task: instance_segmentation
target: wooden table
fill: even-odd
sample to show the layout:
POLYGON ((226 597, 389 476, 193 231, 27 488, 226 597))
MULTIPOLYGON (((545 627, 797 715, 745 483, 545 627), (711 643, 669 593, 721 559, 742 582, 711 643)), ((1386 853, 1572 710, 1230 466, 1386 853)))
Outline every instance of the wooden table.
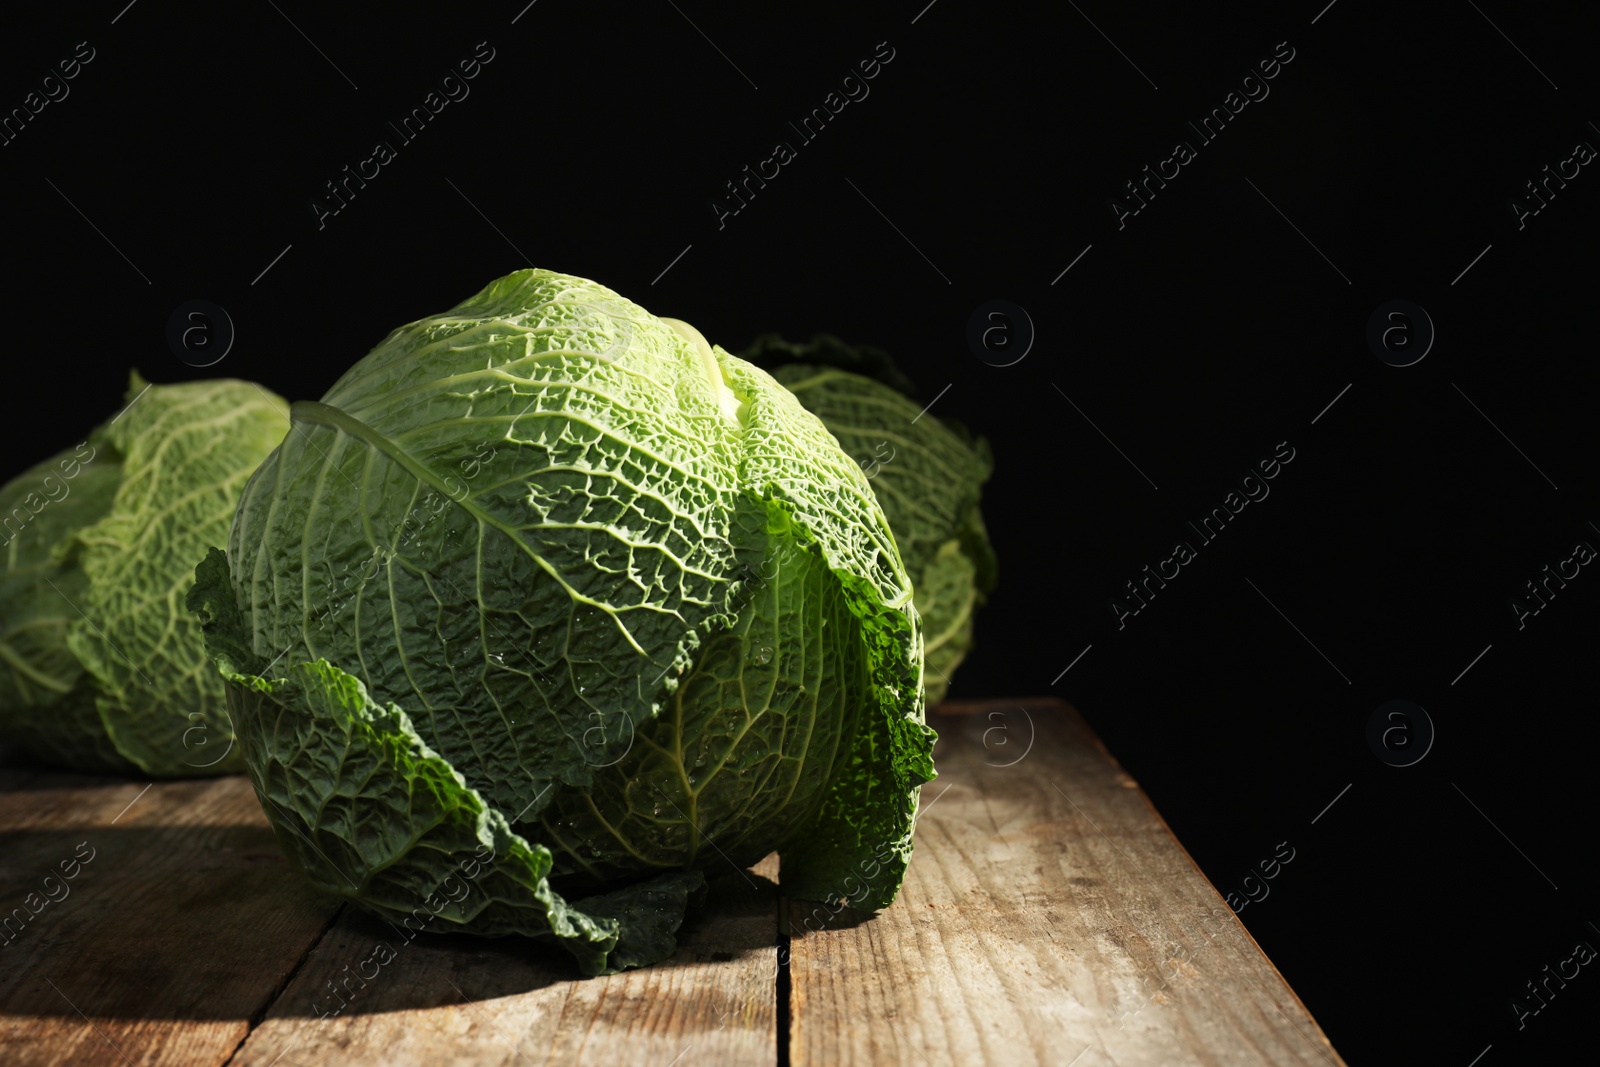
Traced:
POLYGON ((581 980, 562 954, 537 954, 524 942, 427 935, 405 944, 390 927, 310 892, 285 863, 246 778, 156 784, 10 768, 0 769, 0 908, 23 910, 0 937, 0 1059, 9 1064, 148 1064, 289 1067, 300 1064, 739 1064, 1078 1065, 1343 1064, 1315 1022, 1143 795, 1069 705, 1048 699, 947 705, 935 717, 939 779, 924 788, 913 864, 894 906, 871 919, 780 896, 776 860, 716 878, 705 907, 685 925, 678 954, 656 968, 581 980), (391 954, 371 981, 349 980, 343 1011, 331 987, 391 954))

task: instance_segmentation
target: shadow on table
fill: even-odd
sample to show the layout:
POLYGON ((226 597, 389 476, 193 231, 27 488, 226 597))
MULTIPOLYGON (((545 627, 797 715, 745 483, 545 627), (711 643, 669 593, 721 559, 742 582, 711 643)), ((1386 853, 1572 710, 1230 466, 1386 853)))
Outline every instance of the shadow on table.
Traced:
MULTIPOLYGON (((32 762, 14 751, 9 752, 0 745, 0 793, 39 791, 107 789, 133 785, 140 788, 149 783, 150 779, 133 775, 113 775, 73 772, 32 762)), ((192 781, 206 781, 210 779, 195 779, 192 781)))
POLYGON ((332 936, 304 966, 296 985, 275 1007, 275 1013, 322 1015, 341 1008, 344 1015, 480 1003, 565 983, 632 984, 647 973, 687 967, 715 967, 754 955, 765 956, 776 974, 778 887, 763 876, 748 871, 712 879, 703 905, 689 913, 678 933, 678 949, 671 957, 647 969, 585 980, 565 951, 551 942, 511 938, 489 939, 460 934, 417 936, 405 943, 394 926, 351 909, 342 916, 332 936), (350 974, 385 972, 399 967, 391 984, 380 975, 364 988, 349 980, 350 974), (357 959, 377 961, 390 955, 376 948, 381 943, 393 950, 392 962, 376 968, 354 966, 357 959), (351 954, 368 948, 366 957, 351 954))
MULTIPOLYGON (((313 891, 289 865, 267 826, 195 824, 183 826, 95 826, 0 832, 0 1018, 23 1016, 213 1020, 258 1018, 270 1008, 275 1015, 361 1014, 460 1004, 511 996, 582 978, 570 956, 556 944, 532 939, 408 932, 313 891)), ((760 874, 731 871, 712 880, 702 907, 690 913, 678 934, 679 950, 657 968, 716 965, 754 953, 776 954, 778 889, 760 874)))

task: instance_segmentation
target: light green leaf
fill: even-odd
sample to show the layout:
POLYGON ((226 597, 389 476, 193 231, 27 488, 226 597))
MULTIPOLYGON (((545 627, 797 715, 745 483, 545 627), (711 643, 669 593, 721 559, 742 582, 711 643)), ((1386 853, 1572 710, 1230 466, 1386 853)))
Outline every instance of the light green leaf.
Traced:
POLYGON ((224 708, 223 685, 208 661, 199 626, 183 606, 195 559, 225 535, 245 480, 288 429, 286 403, 250 383, 231 380, 148 386, 135 374, 131 379, 124 410, 90 433, 85 441, 18 477, 0 491, 0 516, 11 516, 0 582, 0 734, 38 759, 73 768, 172 777, 236 772, 243 767, 224 708), (47 502, 25 521, 18 521, 43 494, 47 502))

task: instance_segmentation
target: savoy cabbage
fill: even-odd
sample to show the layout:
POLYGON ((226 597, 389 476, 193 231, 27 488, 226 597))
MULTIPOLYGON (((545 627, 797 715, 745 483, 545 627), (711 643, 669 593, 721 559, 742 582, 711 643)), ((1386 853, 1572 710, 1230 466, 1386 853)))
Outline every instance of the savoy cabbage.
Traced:
POLYGON ((0 489, 0 737, 38 760, 73 769, 173 777, 238 772, 244 768, 226 716, 223 683, 207 657, 199 624, 183 607, 194 559, 227 532, 245 481, 289 429, 287 403, 252 383, 228 379, 148 387, 135 372, 131 377, 124 408, 74 446, 26 471, 0 489))
POLYGON ((317 401, 293 404, 294 429, 247 484, 227 543, 200 563, 188 602, 204 621, 253 783, 284 848, 315 884, 391 921, 487 935, 518 934, 557 940, 589 975, 653 963, 671 953, 679 923, 709 874, 744 868, 777 849, 786 893, 875 911, 894 899, 906 871, 919 786, 933 777, 932 732, 924 723, 922 639, 908 575, 870 483, 821 422, 763 371, 593 282, 537 269, 499 279, 452 309, 396 329, 317 401))

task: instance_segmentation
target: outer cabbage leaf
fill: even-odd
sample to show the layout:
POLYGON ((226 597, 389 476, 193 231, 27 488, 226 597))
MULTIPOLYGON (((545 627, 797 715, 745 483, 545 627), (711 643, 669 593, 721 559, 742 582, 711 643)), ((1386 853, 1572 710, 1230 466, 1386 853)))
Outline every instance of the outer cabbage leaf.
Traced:
POLYGON ((954 420, 936 418, 899 390, 909 383, 884 352, 865 346, 855 348, 825 334, 801 345, 767 334, 744 354, 766 368, 821 420, 868 475, 889 522, 914 585, 916 608, 922 618, 926 648, 925 698, 931 706, 944 698, 952 675, 973 644, 973 617, 996 584, 996 563, 979 508, 982 486, 993 471, 991 447, 954 420))
POLYGON ((226 676, 252 779, 263 798, 297 797, 263 805, 289 849, 319 884, 381 914, 424 905, 466 840, 432 844, 432 824, 500 828, 520 841, 501 908, 438 915, 463 932, 552 935, 592 974, 663 958, 702 868, 747 864, 796 840, 832 835, 839 854, 786 861, 783 879, 840 895, 852 866, 887 842, 899 858, 872 884, 885 904, 903 876, 917 787, 931 776, 931 734, 922 723, 921 642, 904 567, 870 484, 818 421, 768 376, 595 283, 531 269, 500 279, 453 309, 395 330, 317 402, 293 405, 295 429, 246 486, 227 548, 200 569, 191 599, 226 676), (392 779, 423 774, 435 807, 421 813, 384 799, 413 794, 392 779), (360 871, 407 870, 400 884, 366 882, 360 871), (318 842, 327 860, 290 844, 297 837, 318 842), (350 748, 408 754, 348 758, 350 748), (857 811, 870 777, 874 812, 857 811))
MULTIPOLYGON (((519 934, 558 940, 575 956, 586 975, 650 961, 671 951, 676 919, 705 882, 699 870, 670 872, 615 893, 570 904, 548 883, 553 858, 545 846, 529 843, 444 760, 422 740, 401 708, 374 704, 360 681, 322 660, 294 665, 276 682, 236 671, 227 653, 217 656, 222 675, 233 684, 233 709, 257 794, 285 851, 320 890, 357 898, 363 907, 413 936, 416 931, 462 927, 483 935, 519 934)), ((225 556, 216 550, 198 567, 195 595, 205 615, 228 604, 232 595, 225 556)))
POLYGON ((192 560, 226 532, 245 480, 287 430, 287 404, 251 383, 230 380, 149 386, 133 373, 123 410, 92 432, 83 443, 17 477, 0 492, 0 520, 7 520, 0 578, 0 735, 37 759, 74 769, 177 777, 236 772, 244 768, 226 715, 223 685, 207 658, 200 627, 182 605, 192 560))

